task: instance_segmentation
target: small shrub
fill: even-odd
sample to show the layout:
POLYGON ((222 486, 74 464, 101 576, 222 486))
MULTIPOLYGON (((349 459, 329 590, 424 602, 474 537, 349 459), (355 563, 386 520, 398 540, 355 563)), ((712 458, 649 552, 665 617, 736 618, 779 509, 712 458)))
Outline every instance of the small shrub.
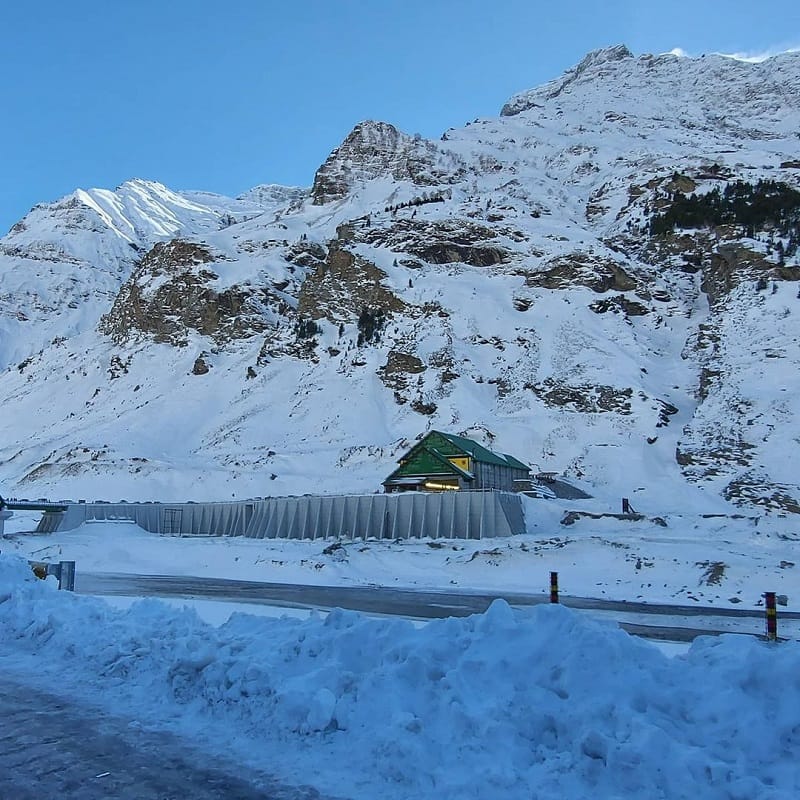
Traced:
POLYGON ((308 320, 301 318, 298 321, 295 331, 296 337, 299 339, 310 339, 321 333, 321 327, 313 320, 308 320))
POLYGON ((358 345, 360 346, 380 339, 380 332, 385 323, 385 315, 382 309, 371 309, 366 307, 362 309, 357 325, 359 333, 358 336, 358 345))

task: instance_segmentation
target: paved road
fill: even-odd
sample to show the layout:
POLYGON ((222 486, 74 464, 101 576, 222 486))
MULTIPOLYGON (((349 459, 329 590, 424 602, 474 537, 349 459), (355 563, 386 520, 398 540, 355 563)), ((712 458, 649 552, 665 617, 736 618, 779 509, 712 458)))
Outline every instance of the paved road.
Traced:
POLYGON ((78 708, 71 702, 26 685, 19 680, 3 676, 0 682, 0 798, 6 800, 184 800, 322 800, 317 791, 284 787, 267 776, 251 773, 239 766, 194 750, 192 745, 173 735, 144 731, 131 725, 129 720, 117 718, 89 708, 78 708))
MULTIPOLYGON (((370 613, 426 619, 468 615, 485 611, 492 602, 500 596, 516 608, 550 602, 548 596, 520 593, 494 593, 421 590, 363 586, 355 587, 313 586, 200 577, 77 572, 75 590, 83 594, 196 598, 287 607, 328 609, 338 607, 370 613)), ((562 596, 562 603, 571 608, 600 612, 618 619, 621 626, 633 634, 673 641, 690 641, 700 635, 718 634, 738 630, 727 621, 751 620, 741 628, 753 632, 761 632, 764 612, 758 610, 640 603, 562 596)), ((783 620, 800 620, 800 612, 780 612, 783 620)))

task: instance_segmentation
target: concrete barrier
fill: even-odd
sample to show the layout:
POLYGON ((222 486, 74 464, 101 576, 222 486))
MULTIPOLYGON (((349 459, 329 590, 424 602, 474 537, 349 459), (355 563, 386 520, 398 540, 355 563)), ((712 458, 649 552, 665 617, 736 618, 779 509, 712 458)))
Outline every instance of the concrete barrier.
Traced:
POLYGON ((280 497, 229 502, 187 503, 70 503, 64 512, 45 512, 37 532, 75 529, 83 523, 95 521, 131 522, 151 532, 176 536, 243 536, 252 538, 311 539, 397 539, 420 538, 473 539, 501 537, 524 533, 525 526, 522 500, 518 494, 496 491, 375 494, 371 495, 280 497))

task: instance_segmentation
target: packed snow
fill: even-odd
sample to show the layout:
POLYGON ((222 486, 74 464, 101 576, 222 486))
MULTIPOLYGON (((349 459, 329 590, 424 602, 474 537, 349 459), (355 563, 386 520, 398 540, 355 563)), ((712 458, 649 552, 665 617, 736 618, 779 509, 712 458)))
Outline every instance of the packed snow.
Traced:
POLYGON ((800 697, 800 644, 771 644, 752 638, 727 636, 697 640, 686 655, 673 658, 609 625, 589 621, 564 608, 545 606, 521 614, 499 600, 483 615, 417 625, 401 620, 374 620, 343 610, 307 619, 267 618, 238 614, 217 628, 202 622, 195 613, 147 600, 120 611, 97 599, 56 592, 52 583, 34 580, 25 561, 0 555, 0 666, 89 703, 107 706, 147 727, 167 727, 256 766, 267 767, 288 782, 310 783, 326 794, 357 799, 457 798, 590 797, 703 798, 707 800, 789 800, 800 788, 798 704, 800 697))

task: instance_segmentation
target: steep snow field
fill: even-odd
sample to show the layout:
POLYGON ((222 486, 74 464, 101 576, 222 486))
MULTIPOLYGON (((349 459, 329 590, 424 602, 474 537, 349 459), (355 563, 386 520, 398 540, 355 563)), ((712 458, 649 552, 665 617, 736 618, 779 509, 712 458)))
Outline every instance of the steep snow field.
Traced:
POLYGON ((189 610, 177 611, 156 601, 143 601, 121 612, 96 599, 70 595, 32 577, 26 563, 0 555, 0 666, 10 675, 136 720, 136 724, 187 733, 199 745, 269 770, 288 782, 310 783, 326 794, 352 798, 475 798, 499 800, 528 796, 591 797, 706 798, 710 800, 790 800, 800 787, 796 710, 800 694, 800 645, 771 645, 752 638, 727 636, 697 640, 686 655, 673 658, 611 626, 588 621, 562 607, 540 607, 522 614, 498 600, 484 615, 432 622, 420 627, 404 621, 373 620, 342 611, 303 620, 236 615, 220 627, 210 627, 189 610))

